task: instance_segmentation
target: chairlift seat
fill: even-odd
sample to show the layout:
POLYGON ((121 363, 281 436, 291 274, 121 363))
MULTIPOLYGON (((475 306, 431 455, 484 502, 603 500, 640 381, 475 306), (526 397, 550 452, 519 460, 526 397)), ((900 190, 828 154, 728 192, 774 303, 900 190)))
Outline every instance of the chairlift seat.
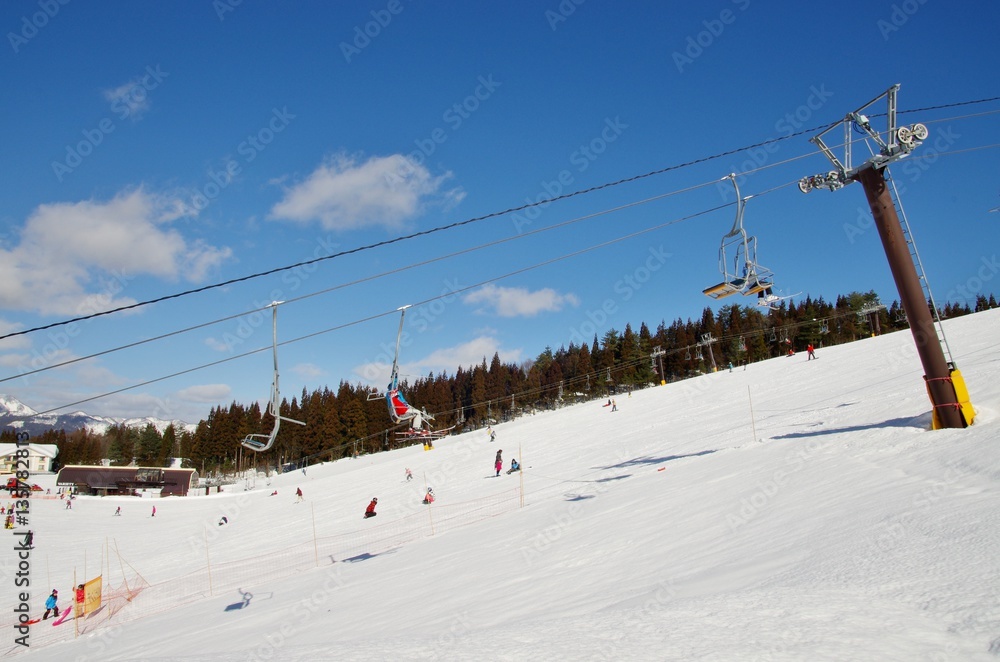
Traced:
POLYGON ((756 280, 750 284, 743 293, 745 296, 749 296, 763 292, 773 286, 773 283, 765 280, 756 280))
POLYGON ((710 287, 703 290, 704 294, 716 299, 720 299, 742 291, 746 283, 745 279, 740 278, 730 281, 725 281, 710 287))
POLYGON ((245 437, 241 444, 245 447, 258 452, 261 452, 270 448, 273 443, 275 435, 251 434, 245 437))

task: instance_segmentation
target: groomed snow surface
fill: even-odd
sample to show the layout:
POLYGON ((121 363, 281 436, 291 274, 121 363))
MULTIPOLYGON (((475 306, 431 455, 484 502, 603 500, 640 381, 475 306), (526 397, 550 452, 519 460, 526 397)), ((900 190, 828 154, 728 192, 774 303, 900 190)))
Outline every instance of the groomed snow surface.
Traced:
MULTIPOLYGON (((1000 660, 1000 449, 997 414, 1000 397, 1000 309, 945 322, 948 339, 978 412, 977 423, 969 429, 930 431, 930 405, 909 331, 819 350, 813 362, 803 353, 616 397, 618 412, 593 401, 500 424, 492 444, 484 429, 440 440, 431 452, 414 447, 243 482, 228 493, 182 498, 78 498, 70 511, 58 500, 32 500, 30 524, 37 544, 30 560, 32 611, 38 611, 53 586, 68 601, 74 580, 91 579, 104 568, 106 590, 147 585, 130 603, 111 604, 74 634, 74 623, 33 625, 29 652, 14 645, 15 553, 5 544, 1 604, 8 633, 3 649, 23 659, 63 660, 810 660, 1000 660), (505 468, 520 453, 525 472, 494 477, 493 460, 502 448, 505 468), (363 521, 362 514, 371 497, 379 498, 378 517, 363 521), (430 508, 419 503, 427 483, 439 499, 430 508), (303 489, 305 500, 295 504, 295 487, 303 489)), ((34 481, 52 487, 55 477, 39 476, 34 481)))

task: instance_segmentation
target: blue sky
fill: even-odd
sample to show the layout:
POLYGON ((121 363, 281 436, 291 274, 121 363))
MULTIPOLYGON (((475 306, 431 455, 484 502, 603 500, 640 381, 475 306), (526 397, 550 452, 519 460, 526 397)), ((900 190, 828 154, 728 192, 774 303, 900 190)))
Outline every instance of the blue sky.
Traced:
MULTIPOLYGON (((0 62, 6 92, 0 115, 3 149, 0 218, 0 332, 6 334, 323 257, 674 166, 837 121, 898 82, 900 111, 995 97, 1000 91, 989 69, 1000 54, 995 32, 1000 10, 994 3, 876 2, 838 12, 729 0, 674 8, 656 3, 583 1, 490 3, 189 1, 169 3, 4 2, 0 62)), ((2 375, 8 377, 204 324, 196 330, 0 383, 0 389, 40 411, 126 388, 78 407, 99 415, 199 419, 213 406, 268 397, 271 353, 225 360, 270 345, 270 313, 247 314, 274 300, 287 300, 278 320, 280 349, 283 396, 345 381, 384 384, 398 321, 397 307, 412 303, 402 355, 403 374, 413 378, 500 357, 517 362, 614 328, 692 317, 720 305, 700 292, 718 281, 717 248, 734 217, 733 196, 723 176, 740 171, 743 194, 766 193, 748 202, 744 224, 759 239, 758 260, 774 271, 779 293, 820 296, 875 289, 887 302, 898 297, 860 185, 802 195, 793 182, 831 168, 807 134, 564 200, 132 310, 0 340, 2 375), (134 389, 130 386, 220 361, 215 365, 134 389)), ((926 122, 930 138, 892 171, 938 303, 995 291, 1000 225, 997 173, 1000 104, 994 102, 901 115, 901 123, 926 122)))

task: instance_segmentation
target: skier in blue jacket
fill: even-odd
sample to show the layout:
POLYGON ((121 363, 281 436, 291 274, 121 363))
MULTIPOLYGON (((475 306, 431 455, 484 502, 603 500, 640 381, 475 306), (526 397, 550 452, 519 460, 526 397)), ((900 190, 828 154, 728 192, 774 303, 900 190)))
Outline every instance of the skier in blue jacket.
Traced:
POLYGON ((50 611, 53 612, 55 617, 59 617, 59 610, 57 604, 58 595, 57 590, 53 589, 52 593, 48 597, 45 602, 46 611, 44 612, 43 619, 44 620, 48 618, 50 611))

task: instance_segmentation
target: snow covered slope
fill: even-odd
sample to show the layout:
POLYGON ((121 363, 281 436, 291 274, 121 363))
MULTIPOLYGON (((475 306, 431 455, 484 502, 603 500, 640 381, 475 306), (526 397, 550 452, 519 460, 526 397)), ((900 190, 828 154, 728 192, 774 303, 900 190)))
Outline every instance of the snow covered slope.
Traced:
MULTIPOLYGON (((139 574, 150 586, 107 622, 84 624, 85 634, 73 640, 73 624, 33 626, 32 649, 18 659, 141 660, 372 660, 376 659, 515 660, 997 660, 1000 655, 1000 449, 997 423, 1000 310, 949 320, 945 328, 979 414, 975 427, 928 432, 930 407, 908 331, 817 351, 818 360, 785 357, 617 398, 618 412, 591 402, 502 424, 492 444, 484 431, 448 437, 430 451, 413 448, 317 466, 271 479, 249 479, 233 493, 179 499, 79 498, 70 511, 58 500, 32 501, 32 603, 36 612, 53 586, 66 596, 75 578, 91 578, 104 568, 106 586, 116 587, 139 574), (496 450, 522 458, 523 474, 492 476, 496 450), (379 497, 378 518, 361 519, 370 498, 379 497), (430 509, 419 503, 427 483, 439 499, 430 509), (302 487, 306 501, 295 504, 294 488, 302 487)), ((15 553, 6 551, 0 608, 9 622, 14 602, 15 553)))

